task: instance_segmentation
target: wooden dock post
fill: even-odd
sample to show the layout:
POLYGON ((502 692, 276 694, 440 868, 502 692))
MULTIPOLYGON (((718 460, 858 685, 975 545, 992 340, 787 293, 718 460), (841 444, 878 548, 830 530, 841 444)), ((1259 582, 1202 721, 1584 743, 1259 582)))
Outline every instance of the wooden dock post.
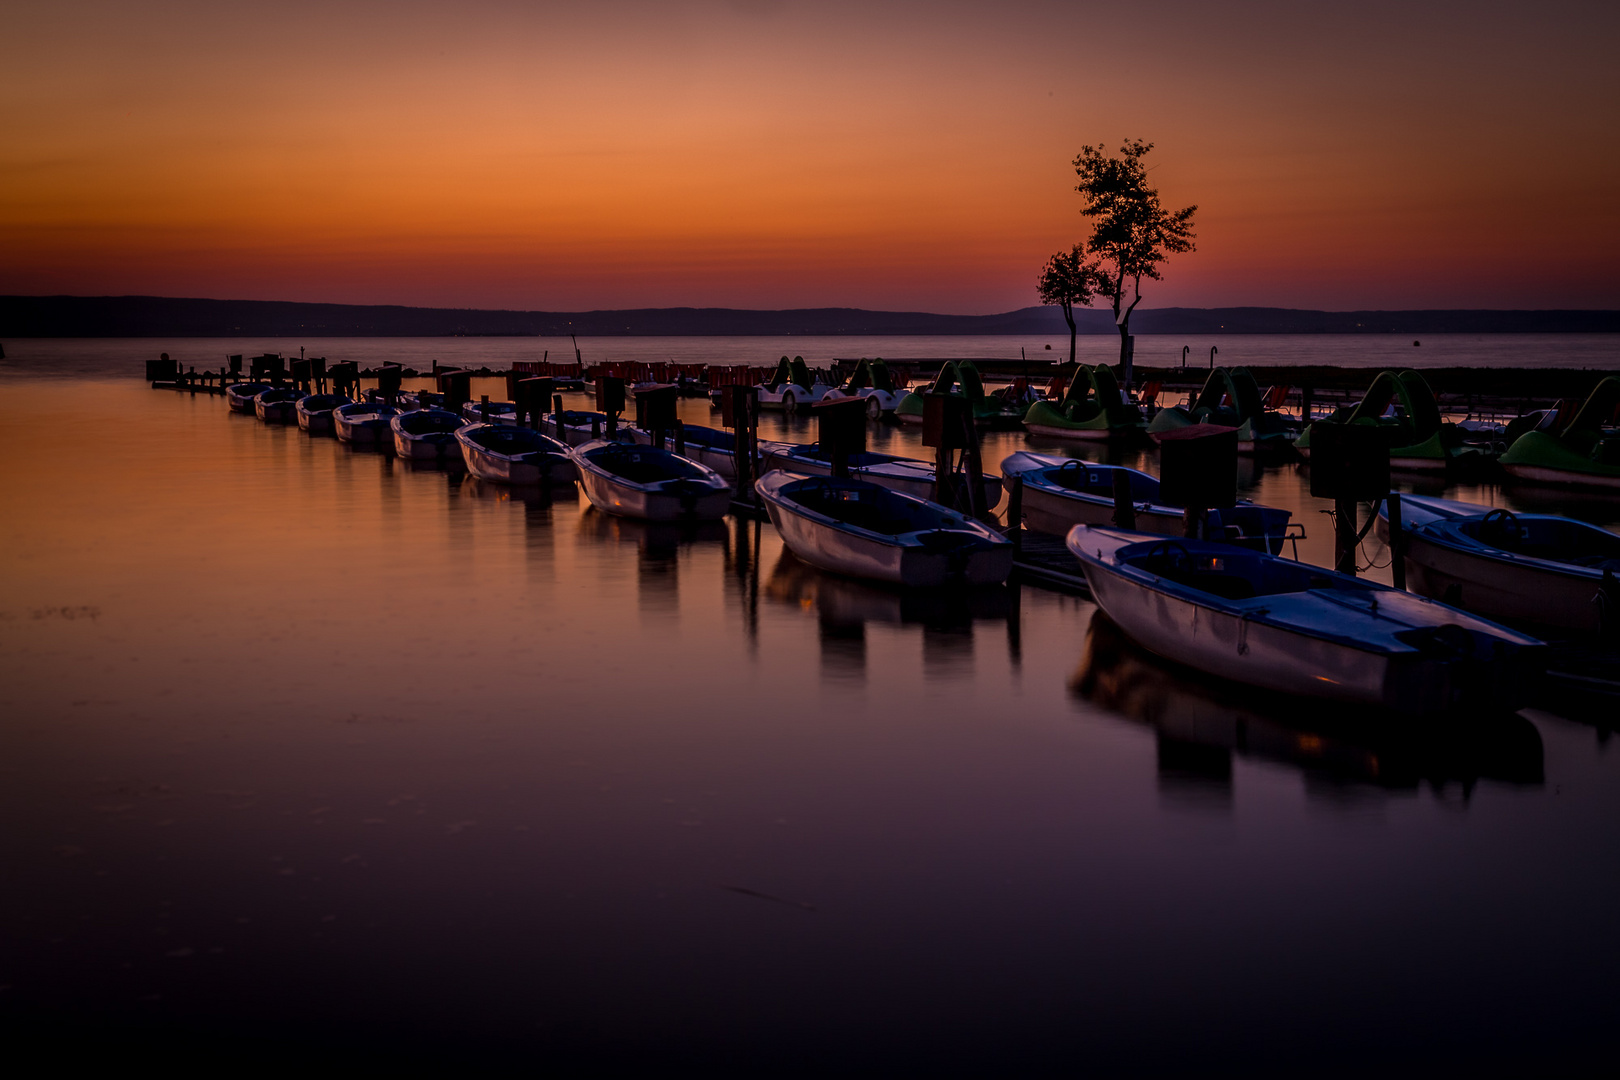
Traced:
POLYGON ((1130 474, 1124 468, 1116 468, 1113 472, 1113 493, 1114 505, 1113 522, 1119 528, 1134 531, 1136 527, 1134 503, 1131 496, 1130 474))
POLYGON ((1406 573, 1404 563, 1405 540, 1403 529, 1400 492, 1391 490, 1386 497, 1388 520, 1390 554, 1393 584, 1397 589, 1406 590, 1406 573))
MULTIPOLYGON (((971 404, 965 396, 930 392, 923 395, 924 405, 923 444, 936 448, 933 501, 953 509, 961 509, 955 467, 955 452, 977 443, 977 432, 973 427, 971 404)), ((972 505, 970 494, 969 511, 972 505)))
POLYGON ((849 463, 852 456, 866 450, 866 404, 864 399, 855 397, 815 403, 811 408, 818 420, 818 441, 823 452, 830 457, 832 475, 841 478, 849 477, 849 463))
POLYGON ((1184 506, 1184 536, 1188 539, 1225 539, 1209 536, 1209 510, 1233 507, 1237 500, 1237 429, 1219 425, 1197 424, 1160 435, 1161 471, 1160 499, 1167 504, 1184 506))
POLYGON ((722 425, 733 429, 735 434, 733 456, 736 479, 736 501, 757 511, 757 493, 755 489, 757 440, 758 388, 752 385, 729 385, 722 389, 722 425))
POLYGON ((1377 501, 1387 497, 1391 490, 1388 448, 1379 429, 1369 426, 1325 423, 1313 432, 1310 463, 1311 493, 1314 497, 1333 499, 1335 504, 1335 569, 1342 573, 1356 574, 1355 554, 1359 539, 1356 524, 1356 505, 1361 500, 1377 501))
POLYGON ((1021 553, 1023 535, 1022 516, 1023 476, 1021 472, 1013 476, 1011 489, 1008 498, 1006 534, 1013 544, 1015 558, 1021 553))

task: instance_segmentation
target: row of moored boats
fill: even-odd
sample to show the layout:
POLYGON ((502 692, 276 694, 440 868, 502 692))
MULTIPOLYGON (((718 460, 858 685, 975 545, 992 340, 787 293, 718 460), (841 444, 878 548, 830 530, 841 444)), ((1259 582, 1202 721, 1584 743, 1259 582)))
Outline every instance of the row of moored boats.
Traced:
MULTIPOLYGON (((1182 508, 1163 500, 1157 478, 1141 471, 1022 451, 1003 461, 1001 477, 986 476, 983 505, 993 509, 1016 484, 1027 527, 1064 536, 1099 606, 1129 635, 1153 651, 1199 670, 1264 688, 1422 713, 1470 701, 1519 702, 1545 660, 1540 639, 1492 620, 1593 635, 1620 627, 1620 537, 1593 526, 1554 515, 1524 515, 1443 500, 1404 496, 1401 540, 1413 593, 1282 558, 1283 546, 1301 535, 1286 510, 1247 503, 1211 513, 1203 540, 1183 539, 1182 508), (1129 495, 1133 528, 1115 526, 1117 475, 1129 495)), ((595 507, 609 514, 655 521, 717 519, 732 508, 736 442, 732 432, 684 424, 677 454, 630 424, 604 439, 608 418, 597 412, 560 412, 523 427, 509 406, 481 402, 451 412, 425 394, 397 405, 243 384, 229 390, 230 408, 358 445, 389 446, 402 459, 463 463, 471 475, 502 485, 579 484, 595 507)), ((1000 530, 931 500, 933 465, 869 451, 850 455, 848 476, 834 476, 831 460, 817 446, 762 441, 755 490, 787 547, 804 562, 830 572, 907 586, 1004 582, 1012 569, 1013 546, 1000 530)))

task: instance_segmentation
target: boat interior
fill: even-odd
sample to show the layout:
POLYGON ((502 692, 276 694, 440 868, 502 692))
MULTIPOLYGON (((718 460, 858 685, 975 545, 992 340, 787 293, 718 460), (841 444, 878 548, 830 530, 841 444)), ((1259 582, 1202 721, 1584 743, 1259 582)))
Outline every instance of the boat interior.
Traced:
POLYGON ((1314 589, 1337 589, 1370 591, 1370 587, 1332 577, 1307 564, 1265 557, 1234 547, 1212 552, 1207 545, 1169 539, 1139 543, 1120 550, 1119 563, 1197 590, 1230 600, 1250 599, 1257 596, 1307 592, 1314 589))
POLYGON ((456 431, 466 423, 462 418, 451 412, 433 409, 424 409, 405 414, 400 420, 400 427, 408 433, 414 435, 424 435, 436 433, 450 433, 456 431))
POLYGON ((494 453, 511 456, 537 452, 563 453, 562 449, 556 441, 531 429, 504 425, 492 425, 466 431, 466 437, 479 446, 494 453))
POLYGON ((1593 568, 1620 571, 1620 537, 1603 529, 1566 518, 1536 515, 1518 516, 1504 509, 1495 509, 1480 517, 1439 523, 1440 531, 1449 531, 1485 546, 1513 554, 1593 568))
POLYGON ((591 463, 629 483, 641 485, 657 484, 674 479, 705 480, 709 474, 704 469, 672 453, 648 446, 614 443, 591 450, 585 455, 591 463))
POLYGON ((884 535, 895 535, 940 527, 938 517, 925 506, 903 498, 877 485, 826 478, 810 478, 785 485, 781 490, 782 495, 806 509, 847 525, 884 535))
POLYGON ((1129 475, 1132 501, 1152 503, 1158 501, 1160 486, 1158 479, 1142 472, 1118 466, 1093 464, 1076 458, 1060 466, 1044 470, 1045 478, 1051 483, 1068 490, 1112 500, 1113 495, 1114 475, 1122 471, 1129 475))

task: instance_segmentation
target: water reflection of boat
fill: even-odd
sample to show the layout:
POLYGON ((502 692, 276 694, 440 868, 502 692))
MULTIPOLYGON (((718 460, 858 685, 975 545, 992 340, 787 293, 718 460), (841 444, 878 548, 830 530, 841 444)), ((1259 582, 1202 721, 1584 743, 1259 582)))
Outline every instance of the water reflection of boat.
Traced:
MULTIPOLYGON (((465 472, 457 472, 451 479, 452 488, 479 500, 494 502, 515 502, 530 506, 546 506, 562 503, 577 503, 579 496, 577 485, 570 483, 547 488, 540 486, 513 486, 480 479, 465 472)), ((405 468, 439 472, 438 467, 432 463, 406 463, 405 468)))
POLYGON ((1215 683, 1199 673, 1165 660, 1135 644, 1099 610, 1092 619, 1078 667, 1069 684, 1078 698, 1153 727, 1160 740, 1160 774, 1230 782, 1231 755, 1284 763, 1317 777, 1343 783, 1402 789, 1460 781, 1466 791, 1479 779, 1538 786, 1544 781, 1542 742, 1534 723, 1514 714, 1474 715, 1453 723, 1378 723, 1360 709, 1317 705, 1301 710, 1298 699, 1215 683))
POLYGON ((1005 620, 1012 610, 1010 589, 999 585, 953 590, 911 590, 886 587, 822 572, 784 549, 764 587, 768 599, 817 612, 823 617, 843 624, 872 622, 896 625, 915 624, 939 626, 961 626, 976 620, 1005 620))

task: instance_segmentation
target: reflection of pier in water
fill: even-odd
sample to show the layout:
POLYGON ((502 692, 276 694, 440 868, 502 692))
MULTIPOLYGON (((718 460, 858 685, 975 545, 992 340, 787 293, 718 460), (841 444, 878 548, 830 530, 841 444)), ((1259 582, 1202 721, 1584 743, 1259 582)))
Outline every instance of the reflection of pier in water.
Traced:
POLYGON ((829 676, 865 680, 867 661, 867 625, 918 626, 922 631, 924 669, 927 676, 960 675, 972 671, 975 621, 1007 622, 1009 650, 1015 664, 1018 656, 1016 589, 1000 586, 965 589, 910 590, 892 589, 820 572, 783 549, 771 572, 763 592, 770 600, 817 614, 823 672, 829 676))
POLYGON ((1544 782, 1542 742, 1535 724, 1517 715, 1475 716, 1428 722, 1277 695, 1212 679, 1167 662, 1129 641, 1100 611, 1093 617, 1071 689, 1078 697, 1154 728, 1158 743, 1158 772, 1161 791, 1169 798, 1220 805, 1231 802, 1233 755, 1284 764, 1302 770, 1312 795, 1339 797, 1361 790, 1411 791, 1426 783, 1438 796, 1452 783, 1459 783, 1465 802, 1478 780, 1538 786, 1544 782))

